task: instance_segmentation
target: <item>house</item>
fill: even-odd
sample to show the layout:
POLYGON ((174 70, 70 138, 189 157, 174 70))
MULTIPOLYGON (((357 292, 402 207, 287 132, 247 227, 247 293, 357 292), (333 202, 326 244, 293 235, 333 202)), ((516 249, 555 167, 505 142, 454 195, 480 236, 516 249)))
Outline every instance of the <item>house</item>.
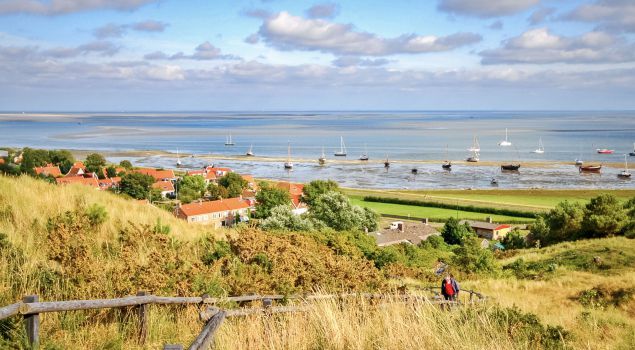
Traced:
POLYGON ((121 178, 119 177, 111 177, 113 178, 98 179, 98 183, 101 190, 105 190, 119 187, 120 181, 121 183, 121 178))
POLYGON ((131 170, 134 172, 152 176, 156 181, 176 181, 176 177, 173 170, 158 169, 150 168, 142 168, 138 169, 131 170))
POLYGON ((280 182, 275 185, 279 188, 289 192, 290 197, 293 208, 292 207, 292 212, 297 215, 303 214, 309 210, 305 203, 301 201, 303 193, 304 184, 293 183, 287 182, 280 182))
POLYGON ((161 195, 163 198, 174 197, 175 195, 175 189, 174 184, 170 181, 156 181, 152 186, 153 189, 158 189, 161 191, 161 195))
POLYGON ((252 208, 254 208, 256 204, 256 191, 248 189, 244 189, 242 193, 242 198, 248 202, 252 208))
POLYGON ((8 158, 8 151, 4 150, 0 150, 0 164, 4 164, 5 162, 6 161, 2 158, 8 158))
POLYGON ((80 161, 74 163, 68 173, 65 175, 66 177, 83 176, 86 172, 84 163, 80 161))
POLYGON ((511 230, 511 225, 493 223, 489 217, 487 222, 477 221, 462 220, 459 224, 463 224, 467 223, 475 232, 479 236, 491 240, 499 240, 506 236, 511 230))
POLYGON ((60 177, 62 176, 62 174, 59 167, 49 163, 49 164, 46 165, 42 167, 35 167, 35 173, 38 175, 60 177))
POLYGON ((0 158, 0 165, 5 164, 5 160, 2 158, 0 158))
POLYGON ((232 172, 232 169, 228 168, 215 167, 213 166, 209 166, 205 168, 206 173, 213 173, 217 176, 215 177, 220 177, 224 176, 228 173, 232 172))
POLYGON ((98 181, 96 178, 90 177, 86 178, 81 176, 74 176, 68 177, 62 177, 56 178, 56 183, 59 184, 81 184, 90 186, 98 190, 101 189, 98 181))
POLYGON ((394 245, 403 243, 417 245, 432 235, 439 235, 439 232, 433 227, 424 222, 404 222, 401 221, 392 223, 389 227, 387 227, 375 232, 368 234, 375 238, 379 247, 394 245))
POLYGON ((250 189, 255 190, 257 189, 257 185, 253 176, 251 175, 241 175, 242 178, 246 181, 247 181, 248 187, 250 189))
POLYGON ((241 198, 232 198, 213 201, 197 202, 178 206, 175 210, 175 215, 179 218, 186 220, 189 223, 194 223, 210 225, 216 228, 222 227, 231 226, 238 222, 247 221, 248 219, 250 204, 241 198))

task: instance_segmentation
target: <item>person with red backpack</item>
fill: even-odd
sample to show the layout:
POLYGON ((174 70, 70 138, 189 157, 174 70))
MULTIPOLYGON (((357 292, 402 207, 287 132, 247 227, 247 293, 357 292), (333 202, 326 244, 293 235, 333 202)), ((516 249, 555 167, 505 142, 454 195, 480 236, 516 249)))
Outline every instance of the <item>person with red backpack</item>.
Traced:
POLYGON ((445 299, 446 300, 450 301, 454 301, 456 296, 457 292, 450 276, 448 274, 443 280, 441 284, 441 292, 445 299))

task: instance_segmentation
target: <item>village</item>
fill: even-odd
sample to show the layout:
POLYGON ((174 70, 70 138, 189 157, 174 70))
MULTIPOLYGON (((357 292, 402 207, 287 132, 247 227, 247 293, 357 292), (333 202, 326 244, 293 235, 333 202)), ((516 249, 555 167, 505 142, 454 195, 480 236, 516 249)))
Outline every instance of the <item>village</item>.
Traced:
MULTIPOLYGON (((81 184, 101 191, 122 192, 122 179, 128 174, 137 174, 151 180, 148 191, 132 197, 145 204, 156 205, 168 210, 176 217, 192 224, 207 225, 213 228, 232 227, 241 223, 248 223, 261 203, 256 199, 262 184, 272 184, 275 189, 286 193, 287 203, 292 214, 299 216, 308 212, 309 208, 303 199, 305 184, 286 182, 257 182, 250 174, 237 174, 231 168, 209 165, 200 169, 180 171, 142 167, 132 167, 128 161, 123 161, 118 165, 108 165, 102 161, 97 173, 81 161, 75 161, 65 173, 58 165, 50 163, 32 168, 35 176, 54 180, 57 185, 81 184), (203 190, 186 200, 187 196, 179 196, 179 190, 187 191, 187 183, 200 183, 203 190), (228 179, 239 182, 238 190, 227 191, 220 183, 228 179)), ((375 239, 379 247, 402 244, 418 245, 432 235, 440 235, 440 225, 431 223, 426 219, 421 221, 413 220, 390 221, 390 218, 383 218, 376 230, 371 230, 368 234, 375 239)), ((458 224, 469 226, 473 232, 482 239, 481 248, 504 249, 500 242, 514 228, 510 225, 493 223, 491 217, 487 217, 485 221, 463 220, 458 224)), ((22 153, 13 159, 13 163, 20 164, 22 160, 22 153)), ((0 160, 4 163, 5 154, 0 160)), ((234 186, 226 183, 227 187, 234 186)))

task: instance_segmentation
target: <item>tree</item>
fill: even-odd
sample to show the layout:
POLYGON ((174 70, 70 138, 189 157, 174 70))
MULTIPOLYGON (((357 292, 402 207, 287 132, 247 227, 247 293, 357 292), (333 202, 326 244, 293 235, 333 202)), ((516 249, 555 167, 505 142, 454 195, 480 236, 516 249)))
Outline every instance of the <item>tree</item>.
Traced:
POLYGON ((138 173, 128 173, 123 176, 121 180, 120 187, 121 192, 126 194, 133 198, 138 199, 146 199, 150 196, 151 192, 151 187, 155 180, 152 176, 144 174, 138 173))
POLYGON ((248 187, 248 182, 243 177, 236 173, 229 172, 218 180, 219 185, 226 188, 228 192, 230 198, 238 197, 242 194, 243 190, 248 187))
POLYGON ((290 206, 291 202, 289 193, 282 189, 270 186, 270 185, 264 182, 260 184, 260 189, 256 195, 256 200, 257 204, 256 206, 255 217, 263 219, 269 217, 271 214, 272 209, 283 205, 290 206))
POLYGON ((281 231, 310 231, 314 229, 314 226, 310 219, 301 215, 295 215, 291 210, 290 205, 280 205, 272 209, 270 214, 261 224, 261 228, 268 231, 276 230, 281 231))
POLYGON ((178 192, 179 200, 185 203, 189 203, 197 199, 200 199, 205 193, 206 187, 204 178, 201 176, 185 176, 177 184, 178 188, 178 192))
POLYGON ((224 198, 229 198, 229 194, 226 188, 218 185, 214 183, 210 183, 207 188, 207 192, 208 192, 210 198, 214 200, 218 200, 224 198))
POLYGON ((566 201, 561 202, 545 216, 546 222, 549 228, 549 235, 543 239, 543 243, 548 244, 560 242, 568 240, 574 240, 579 236, 582 230, 582 224, 584 216, 585 215, 583 206, 577 203, 573 203, 566 201))
POLYGON ((459 269, 469 274, 478 274, 495 272, 497 269, 494 256, 491 250, 481 248, 480 243, 480 239, 474 235, 469 235, 463 238, 463 244, 455 249, 454 250, 455 255, 452 261, 459 269))
POLYGON ((121 162, 120 160, 119 166, 127 170, 131 170, 133 167, 132 163, 128 160, 122 160, 121 162))
POLYGON ((583 233, 585 238, 595 238, 611 236, 620 234, 627 222, 626 211, 624 207, 615 196, 608 194, 603 194, 591 199, 585 208, 584 218, 582 221, 583 233))
POLYGON ((350 200, 346 196, 338 192, 332 191, 321 195, 315 200, 310 212, 312 217, 321 222, 325 225, 339 231, 348 230, 363 230, 365 229, 372 230, 377 228, 378 215, 371 210, 351 205, 350 200))
POLYGON ((465 237, 469 236, 473 233, 471 228, 466 222, 462 226, 457 219, 451 216, 445 223, 441 232, 441 235, 446 243, 452 245, 461 244, 465 237))
POLYGON ((527 247, 527 242, 525 238, 517 228, 508 233, 501 241, 506 249, 523 249, 527 247))
POLYGON ((314 204, 318 197, 326 193, 331 191, 340 192, 339 185, 335 181, 329 180, 314 180, 305 186, 303 190, 302 201, 310 207, 314 204))
POLYGON ((632 198, 624 204, 624 209, 627 214, 627 222, 623 229, 623 234, 628 238, 635 238, 635 198, 632 198))
POLYGON ((71 168, 75 161, 75 159, 71 152, 67 150, 49 150, 49 157, 51 162, 59 167, 62 174, 66 174, 71 168))
POLYGON ((103 169, 106 164, 106 160, 101 154, 95 153, 87 155, 85 164, 87 172, 93 172, 97 174, 100 179, 104 179, 104 174, 103 169))
POLYGON ((34 167, 40 167, 44 166, 50 162, 49 152, 46 150, 32 149, 27 147, 23 149, 22 156, 23 158, 20 167, 21 171, 31 175, 35 175, 34 167))
POLYGON ((106 170, 107 176, 110 178, 118 176, 117 171, 115 167, 111 165, 112 166, 107 167, 106 170))

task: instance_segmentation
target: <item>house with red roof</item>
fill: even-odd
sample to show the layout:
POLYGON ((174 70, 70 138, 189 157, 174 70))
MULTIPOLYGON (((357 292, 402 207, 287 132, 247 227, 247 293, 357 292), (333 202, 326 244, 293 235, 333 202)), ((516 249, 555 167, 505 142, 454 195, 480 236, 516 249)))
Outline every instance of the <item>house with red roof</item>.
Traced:
POLYGON ((157 189, 161 191, 161 195, 163 198, 174 197, 175 195, 175 189, 174 184, 170 181, 156 181, 152 186, 153 189, 157 189))
POLYGON ((138 169, 131 170, 134 172, 152 176, 157 181, 176 181, 176 177, 173 170, 167 169, 142 168, 138 169))
POLYGON ((119 187, 120 181, 121 183, 121 178, 119 177, 110 177, 112 178, 98 179, 98 183, 101 190, 106 190, 119 187))
POLYGON ((67 174, 65 175, 66 177, 83 176, 86 172, 84 163, 80 161, 76 162, 75 162, 67 174))
POLYGON ((249 202, 241 198, 232 198, 213 201, 204 201, 181 205, 175 209, 175 216, 185 220, 189 223, 193 223, 210 225, 216 228, 233 226, 234 224, 248 220, 250 206, 249 202))
POLYGON ((460 224, 464 224, 467 223, 475 232, 479 236, 491 240, 499 240, 506 236, 510 232, 512 227, 510 225, 493 223, 490 217, 487 222, 475 221, 464 220, 460 221, 460 224))
POLYGON ((88 178, 80 176, 73 176, 67 177, 69 176, 65 177, 62 177, 56 178, 56 183, 59 184, 80 184, 90 186, 98 190, 101 189, 99 183, 97 179, 93 177, 88 177, 88 178))
POLYGON ((283 182, 279 182, 275 185, 279 188, 289 192, 290 197, 293 207, 292 212, 298 215, 302 214, 308 211, 308 207, 301 200, 303 194, 304 184, 297 183, 283 182))
POLYGON ((62 176, 62 174, 59 167, 49 163, 49 164, 46 165, 42 167, 35 167, 35 173, 38 175, 60 177, 62 176))
POLYGON ((218 167, 209 166, 205 168, 205 171, 208 173, 213 173, 217 176, 215 177, 220 177, 224 176, 228 173, 232 172, 232 170, 233 169, 218 167))

